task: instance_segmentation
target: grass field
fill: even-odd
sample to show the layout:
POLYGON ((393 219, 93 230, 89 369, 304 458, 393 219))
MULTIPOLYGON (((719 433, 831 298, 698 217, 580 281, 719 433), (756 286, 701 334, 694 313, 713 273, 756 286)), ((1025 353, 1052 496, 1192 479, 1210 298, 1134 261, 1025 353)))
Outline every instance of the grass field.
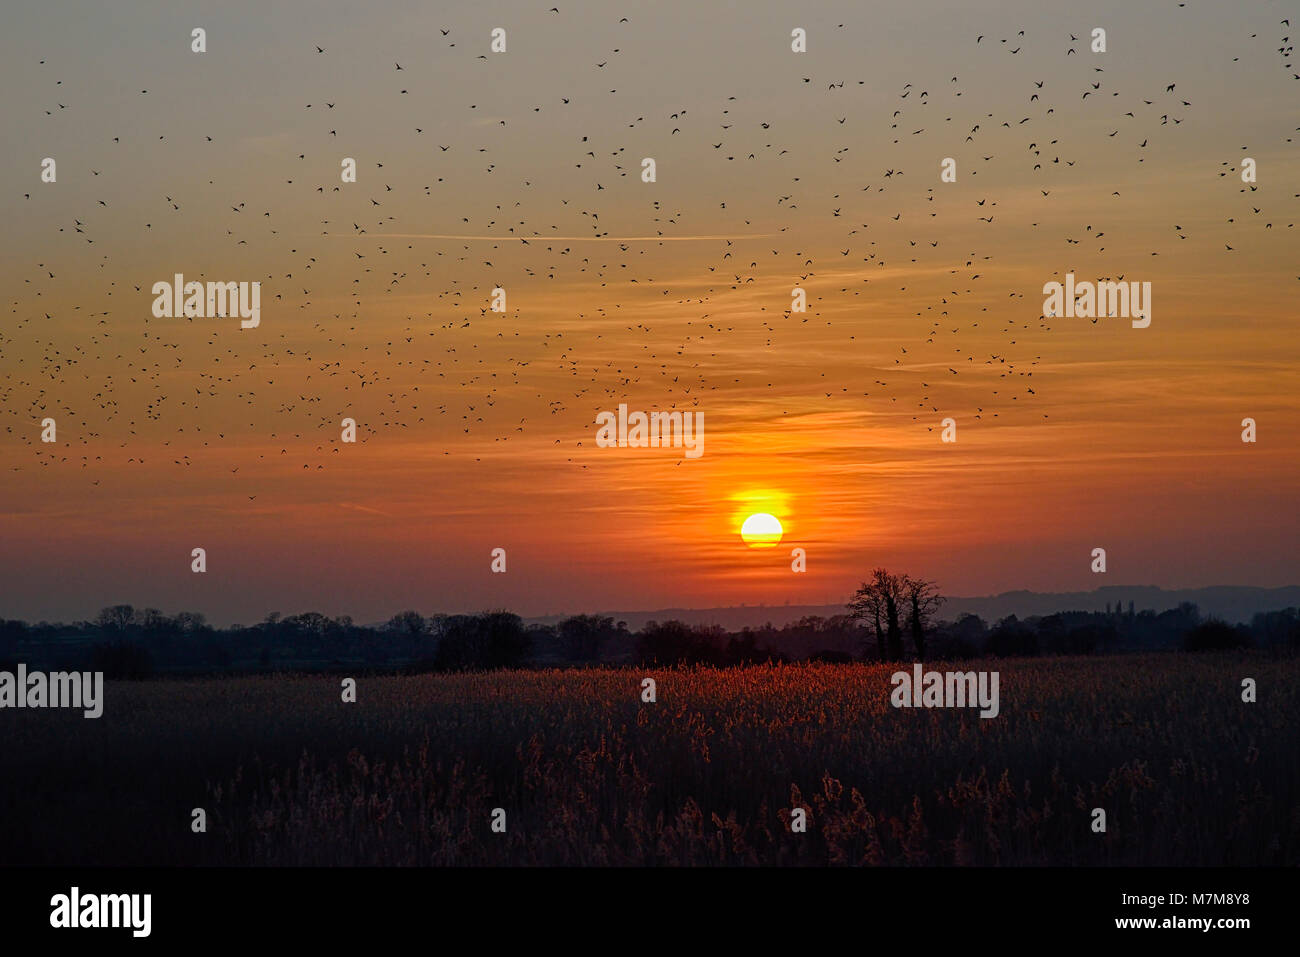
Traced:
POLYGON ((339 675, 109 683, 103 718, 85 721, 77 711, 0 711, 5 770, 0 789, 0 860, 7 864, 526 865, 857 865, 1294 865, 1300 862, 1300 750, 1294 722, 1300 711, 1300 660, 1226 654, 984 660, 969 666, 1001 672, 1001 714, 982 721, 974 711, 893 709, 887 665, 794 665, 723 670, 545 670, 359 679, 357 703, 342 703, 339 675), (807 809, 807 833, 789 832, 793 807, 807 809), (657 679, 658 702, 641 702, 641 678, 657 679), (492 833, 489 817, 497 806, 506 810, 507 833, 492 833), (1241 679, 1258 681, 1258 703, 1241 702, 1241 679), (1092 808, 1107 810, 1107 833, 1092 832, 1092 808), (207 812, 207 833, 191 832, 191 811, 207 812))

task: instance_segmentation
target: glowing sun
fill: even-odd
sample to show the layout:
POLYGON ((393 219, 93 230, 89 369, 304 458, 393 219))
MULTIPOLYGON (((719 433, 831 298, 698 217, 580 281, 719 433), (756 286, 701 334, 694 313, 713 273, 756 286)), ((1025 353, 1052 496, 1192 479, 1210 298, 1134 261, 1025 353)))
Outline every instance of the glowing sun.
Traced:
POLYGON ((772 547, 779 543, 783 534, 783 528, 776 517, 767 513, 757 513, 749 516, 744 522, 741 529, 741 536, 744 542, 754 548, 772 547))

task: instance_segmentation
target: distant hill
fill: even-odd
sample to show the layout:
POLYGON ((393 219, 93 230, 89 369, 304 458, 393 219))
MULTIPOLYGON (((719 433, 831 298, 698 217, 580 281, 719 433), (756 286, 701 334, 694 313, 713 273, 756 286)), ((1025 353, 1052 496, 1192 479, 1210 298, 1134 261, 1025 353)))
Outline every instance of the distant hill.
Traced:
MULTIPOLYGON (((1216 617, 1231 623, 1248 622, 1255 613, 1300 606, 1300 585, 1267 589, 1247 586, 1215 586, 1192 589, 1167 590, 1154 586, 1127 586, 1107 586, 1086 592, 1048 593, 1013 591, 991 596, 949 598, 940 610, 939 618, 952 621, 966 613, 976 614, 989 623, 1013 614, 1018 617, 1043 616, 1064 611, 1102 611, 1119 603, 1126 609, 1131 601, 1136 611, 1151 609, 1160 612, 1190 601, 1198 606, 1203 617, 1216 617)), ((680 620, 689 624, 718 624, 729 630, 773 624, 778 627, 807 616, 829 617, 845 612, 842 605, 739 606, 701 609, 672 608, 647 611, 603 611, 617 621, 625 621, 630 630, 637 631, 648 621, 680 620)), ((567 616, 545 616, 526 619, 528 623, 553 624, 567 616)))

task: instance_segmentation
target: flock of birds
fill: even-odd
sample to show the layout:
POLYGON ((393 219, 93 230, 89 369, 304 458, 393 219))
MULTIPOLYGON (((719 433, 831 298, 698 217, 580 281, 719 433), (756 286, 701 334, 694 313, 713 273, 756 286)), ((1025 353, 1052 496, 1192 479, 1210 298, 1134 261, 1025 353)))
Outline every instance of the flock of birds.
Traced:
MULTIPOLYGON (((132 440, 147 435, 168 449, 164 466, 192 468, 199 451, 264 436, 261 459, 289 456, 304 469, 322 470, 339 451, 339 421, 355 416, 363 442, 403 430, 440 444, 441 454, 482 458, 491 444, 540 437, 586 468, 595 413, 640 396, 649 408, 712 408, 758 401, 787 413, 812 399, 937 429, 942 415, 979 420, 1022 413, 1040 397, 1033 374, 1064 321, 1040 315, 1038 285, 996 280, 1008 241, 1059 248, 1060 273, 1103 254, 1123 220, 1108 225, 1106 202, 1124 198, 1124 183, 1101 189, 1097 169, 1142 164, 1160 147, 1172 152, 1196 103, 1179 77, 1145 88, 1124 88, 1078 34, 1060 36, 1059 65, 1046 76, 1024 72, 1034 39, 1021 29, 970 38, 976 69, 1019 79, 1021 99, 985 111, 960 72, 902 82, 887 113, 859 108, 873 81, 833 75, 851 65, 796 56, 782 111, 724 92, 700 94, 700 104, 647 106, 644 91, 628 97, 613 78, 627 57, 646 59, 633 17, 613 17, 626 40, 592 55, 582 83, 502 116, 481 107, 493 62, 487 39, 439 28, 440 55, 478 72, 458 86, 422 87, 415 68, 390 59, 383 103, 351 99, 344 79, 301 102, 303 138, 278 142, 274 168, 291 170, 272 192, 251 185, 265 171, 229 163, 220 134, 201 133, 213 161, 187 187, 162 187, 127 235, 107 215, 122 187, 101 169, 102 154, 129 150, 147 176, 150 151, 178 136, 139 90, 140 123, 60 161, 60 185, 21 185, 23 201, 39 208, 50 189, 90 190, 85 208, 48 228, 32 245, 61 252, 31 263, 0 327, 0 398, 9 470, 99 465, 118 448, 129 466, 147 464, 132 440), (260 280, 262 326, 242 332, 235 321, 152 318, 150 284, 177 271, 201 280, 260 280), (187 230, 221 253, 221 262, 255 264, 241 274, 173 260, 173 237, 187 230), (1081 190, 1093 192, 1094 221, 1060 220, 1053 207, 1081 190), (402 132, 390 143, 358 139, 357 130, 378 115, 402 132), (642 183, 642 156, 660 154, 657 182, 642 183), (837 363, 815 376, 828 351, 862 372, 846 378, 837 363), (358 182, 340 182, 340 157, 357 156, 358 182), (42 444, 37 422, 55 416, 60 441, 42 444), (957 184, 940 182, 940 160, 958 156, 957 184), (681 180, 695 175, 711 185, 691 202, 681 180), (619 124, 584 120, 595 99, 619 124), (794 286, 808 291, 807 312, 790 310, 794 286), (791 375, 825 384, 790 395, 791 375), (488 307, 495 287, 508 293, 504 315, 488 307), (438 113, 411 103, 434 95, 438 113), (142 243, 155 266, 137 265, 142 243), (762 196, 750 186, 784 184, 762 196), (1107 125, 1099 138, 1078 129, 1107 125)), ((1221 225, 1224 256, 1252 230, 1283 235, 1295 225, 1235 175, 1251 145, 1225 143, 1217 178, 1230 177, 1239 212, 1221 225)), ((40 59, 49 121, 74 124, 87 93, 64 86, 53 59, 40 59)), ((1274 39, 1251 34, 1259 62, 1293 73, 1289 20, 1281 20, 1274 39)), ((1170 255, 1194 232, 1179 221, 1149 256, 1170 255)), ((337 50, 323 41, 304 52, 326 63, 337 50)), ((1267 149, 1293 142, 1287 129, 1267 149)))

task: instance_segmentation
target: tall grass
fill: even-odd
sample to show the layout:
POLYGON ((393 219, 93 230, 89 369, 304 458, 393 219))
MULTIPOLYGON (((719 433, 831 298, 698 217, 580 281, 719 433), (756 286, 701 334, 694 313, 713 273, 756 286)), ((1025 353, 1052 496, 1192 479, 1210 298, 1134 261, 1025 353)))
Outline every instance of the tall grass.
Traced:
POLYGON ((1005 660, 970 665, 1001 671, 1001 715, 982 721, 975 710, 895 710, 889 706, 891 665, 800 665, 735 669, 531 671, 359 679, 357 704, 342 704, 338 677, 280 677, 109 684, 103 719, 51 711, 0 711, 6 775, 0 787, 0 861, 7 863, 338 865, 972 865, 1247 865, 1300 863, 1300 752, 1293 720, 1300 711, 1300 661, 1237 654, 1005 660), (1239 683, 1248 675, 1259 682, 1259 703, 1242 704, 1239 683), (639 682, 647 674, 658 681, 658 702, 641 703, 639 682), (794 806, 808 811, 808 833, 792 834, 788 826, 794 806), (507 833, 492 833, 488 821, 496 806, 507 811, 507 833), (191 833, 191 809, 207 810, 208 833, 191 833), (1091 832, 1091 809, 1107 810, 1107 833, 1091 832))

